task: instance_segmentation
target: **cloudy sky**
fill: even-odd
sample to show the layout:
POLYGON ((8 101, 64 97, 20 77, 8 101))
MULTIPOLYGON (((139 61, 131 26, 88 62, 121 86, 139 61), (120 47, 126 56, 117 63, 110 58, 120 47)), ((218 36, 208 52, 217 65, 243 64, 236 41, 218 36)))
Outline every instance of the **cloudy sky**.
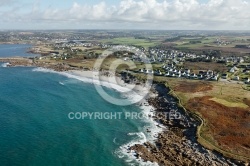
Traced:
POLYGON ((95 0, 0 0, 0 29, 146 29, 179 30, 250 30, 250 0, 101 0, 103 1, 95 0))

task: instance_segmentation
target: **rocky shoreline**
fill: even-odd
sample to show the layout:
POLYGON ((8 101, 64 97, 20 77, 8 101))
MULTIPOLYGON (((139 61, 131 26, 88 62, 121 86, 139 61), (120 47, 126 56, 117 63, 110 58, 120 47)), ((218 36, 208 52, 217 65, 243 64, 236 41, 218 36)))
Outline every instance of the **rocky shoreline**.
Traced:
MULTIPOLYGON (((170 89, 163 84, 154 84, 153 92, 159 95, 148 99, 148 103, 155 108, 155 113, 157 116, 153 117, 155 121, 165 126, 168 129, 159 134, 155 142, 146 142, 143 144, 136 144, 128 149, 136 153, 136 157, 142 159, 146 162, 147 161, 158 163, 160 165, 200 165, 204 166, 215 165, 221 166, 228 165, 245 165, 243 162, 230 159, 223 156, 219 153, 205 149, 204 147, 197 142, 196 132, 200 122, 182 108, 178 106, 178 100, 169 93, 170 89), (177 111, 182 117, 177 119, 173 118, 166 118, 166 113, 169 115, 171 111, 177 111)), ((21 66, 32 67, 41 67, 51 69, 57 71, 79 70, 79 68, 73 67, 63 63, 53 63, 37 62, 27 58, 0 58, 0 62, 8 62, 8 67, 21 66)))
POLYGON ((175 166, 184 165, 200 165, 205 166, 216 165, 220 166, 231 165, 246 165, 242 162, 238 161, 227 158, 223 156, 219 153, 214 151, 207 150, 201 145, 197 141, 196 132, 199 121, 194 118, 182 108, 178 107, 178 99, 169 94, 170 89, 163 84, 155 84, 154 89, 158 95, 157 97, 148 99, 149 104, 155 107, 155 113, 157 113, 157 117, 154 119, 168 128, 169 129, 159 134, 157 140, 154 142, 147 142, 142 145, 137 144, 129 148, 136 153, 136 157, 144 160, 158 163, 160 165, 171 165, 175 166), (166 114, 174 110, 180 114, 182 117, 177 119, 173 118, 166 118, 166 114), (163 116, 159 116, 161 112, 163 116))
POLYGON ((16 58, 0 58, 0 62, 3 62, 10 63, 6 66, 9 67, 15 67, 19 66, 30 67, 41 67, 55 70, 56 71, 65 71, 74 70, 78 70, 80 69, 66 64, 64 63, 58 63, 42 62, 31 60, 33 59, 18 57, 14 57, 16 58))

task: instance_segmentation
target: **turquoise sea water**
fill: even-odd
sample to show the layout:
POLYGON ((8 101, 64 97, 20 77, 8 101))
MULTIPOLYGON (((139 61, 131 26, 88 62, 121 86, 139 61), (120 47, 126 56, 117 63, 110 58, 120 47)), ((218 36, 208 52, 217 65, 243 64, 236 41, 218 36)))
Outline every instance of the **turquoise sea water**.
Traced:
MULTIPOLYGON (((135 162, 126 153, 123 147, 129 143, 145 139, 145 135, 142 133, 149 124, 145 121, 125 118, 108 120, 103 119, 99 120, 88 119, 80 120, 70 120, 67 115, 71 112, 138 112, 143 111, 139 107, 134 105, 123 107, 114 105, 107 102, 99 96, 95 89, 93 84, 83 82, 56 73, 40 72, 33 68, 21 67, 8 68, 6 67, 0 67, 0 161, 1 165, 84 165, 91 166, 104 165, 111 166, 128 165, 135 162)), ((114 96, 119 96, 119 93, 111 89, 106 88, 104 89, 114 96)))
POLYGON ((32 46, 28 44, 0 44, 0 57, 11 57, 16 56, 27 57, 31 57, 36 55, 28 53, 27 54, 27 50, 32 46))

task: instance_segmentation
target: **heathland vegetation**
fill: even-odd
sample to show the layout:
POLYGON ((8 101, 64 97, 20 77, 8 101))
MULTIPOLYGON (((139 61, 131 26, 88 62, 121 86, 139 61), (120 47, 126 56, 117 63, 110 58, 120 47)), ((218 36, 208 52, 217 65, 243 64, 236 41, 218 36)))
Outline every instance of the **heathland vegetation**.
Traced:
POLYGON ((118 51, 112 54, 106 59, 102 65, 102 70, 109 70, 112 63, 118 59, 122 61, 122 65, 117 64, 118 68, 113 72, 127 72, 134 76, 138 81, 144 81, 147 73, 155 75, 154 82, 165 84, 173 90, 173 94, 179 99, 182 106, 193 114, 201 119, 201 125, 197 131, 198 141, 207 148, 218 151, 227 156, 237 159, 246 161, 250 161, 250 149, 249 145, 250 141, 249 125, 250 117, 250 89, 249 85, 250 79, 250 33, 244 32, 199 32, 187 31, 185 35, 178 31, 155 31, 151 32, 143 31, 128 32, 98 31, 99 32, 74 33, 70 32, 50 33, 50 40, 47 39, 46 33, 38 34, 35 32, 27 33, 24 39, 23 35, 10 36, 14 33, 8 33, 3 36, 0 35, 0 42, 5 43, 23 43, 28 42, 36 45, 29 51, 43 55, 23 61, 12 60, 12 65, 32 65, 49 67, 54 66, 54 69, 60 71, 77 69, 92 70, 96 59, 102 55, 104 51, 118 45, 126 45, 127 51, 118 51), (153 65, 153 71, 145 71, 145 62, 142 54, 130 52, 131 47, 136 47, 138 52, 145 54, 148 58, 147 62, 153 65), (130 70, 128 66, 136 63, 136 68, 130 70), (23 37, 23 41, 19 39, 23 37))

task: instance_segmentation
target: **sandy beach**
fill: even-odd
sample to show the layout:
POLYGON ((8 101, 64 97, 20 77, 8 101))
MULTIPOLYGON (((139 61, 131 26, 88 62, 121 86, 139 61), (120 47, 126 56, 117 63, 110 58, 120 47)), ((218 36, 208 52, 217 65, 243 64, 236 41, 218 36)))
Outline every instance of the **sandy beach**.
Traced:
MULTIPOLYGON (((196 133, 197 127, 200 123, 198 121, 192 118, 192 116, 183 111, 183 109, 178 106, 178 100, 169 94, 169 89, 163 84, 154 84, 152 88, 148 89, 145 85, 130 78, 127 79, 131 82, 127 83, 126 82, 123 75, 116 75, 107 71, 101 71, 98 76, 95 71, 73 70, 62 68, 60 65, 55 67, 54 65, 48 66, 43 64, 39 64, 40 68, 36 68, 36 71, 53 72, 85 82, 96 84, 114 89, 131 97, 132 101, 137 100, 136 102, 141 107, 143 112, 156 114, 161 113, 168 113, 174 109, 183 117, 180 119, 167 119, 163 116, 153 116, 147 121, 153 125, 147 130, 143 131, 142 141, 129 143, 121 147, 119 154, 122 153, 120 156, 128 155, 130 157, 135 158, 140 162, 161 163, 164 165, 181 165, 185 163, 188 163, 192 165, 236 165, 243 165, 238 161, 233 160, 224 157, 220 154, 206 149, 197 142, 196 133), (150 137, 150 139, 145 139, 144 133, 147 133, 150 137)), ((35 66, 34 62, 29 65, 35 66)), ((16 62, 12 65, 15 66, 16 62)), ((27 65, 27 62, 23 63, 27 65)))
MULTIPOLYGON (((151 114, 153 116, 148 121, 152 126, 138 135, 142 138, 140 142, 131 142, 120 147, 120 150, 117 152, 118 156, 126 156, 130 158, 135 159, 139 162, 145 162, 145 164, 152 165, 156 164, 163 165, 181 165, 188 162, 191 165, 228 165, 236 163, 238 165, 242 165, 237 161, 222 157, 219 153, 208 150, 198 143, 196 137, 196 132, 199 122, 181 108, 178 105, 178 100, 169 94, 169 90, 164 84, 154 84, 149 94, 144 97, 139 103, 143 111, 147 114, 151 114), (181 118, 173 119, 163 116, 158 116, 168 114, 174 110, 179 114, 181 118), (146 133, 147 137, 144 137, 146 133)), ((122 76, 116 76, 110 72, 108 75, 106 71, 100 74, 100 81, 103 83, 108 83, 112 89, 112 85, 117 85, 122 89, 126 89, 134 91, 138 94, 143 96, 146 88, 142 85, 129 84, 125 83, 122 76)), ((71 71, 67 71, 66 73, 90 79, 94 82, 96 77, 93 71, 84 71, 75 70, 71 71)))
POLYGON ((105 71, 97 73, 96 71, 92 71, 76 70, 69 70, 71 71, 66 71, 66 73, 86 78, 92 79, 94 83, 98 82, 104 86, 109 86, 109 88, 111 88, 119 90, 121 92, 133 92, 140 96, 143 96, 142 101, 139 103, 145 103, 148 98, 157 96, 153 93, 150 90, 151 87, 147 86, 144 84, 137 84, 134 82, 130 83, 126 83, 121 75, 120 76, 116 75, 113 73, 105 71), (119 86, 119 88, 116 87, 119 86))

